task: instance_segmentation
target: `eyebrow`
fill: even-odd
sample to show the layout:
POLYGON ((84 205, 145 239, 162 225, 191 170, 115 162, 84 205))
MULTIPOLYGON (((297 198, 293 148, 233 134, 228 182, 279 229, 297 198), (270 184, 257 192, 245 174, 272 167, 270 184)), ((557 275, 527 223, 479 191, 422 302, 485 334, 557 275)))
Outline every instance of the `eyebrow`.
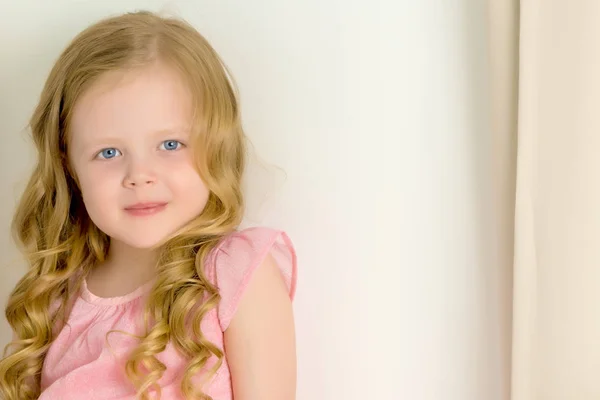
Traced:
POLYGON ((157 130, 151 133, 152 136, 162 136, 168 134, 183 134, 188 135, 192 132, 190 128, 176 127, 178 128, 170 128, 157 130))
MULTIPOLYGON (((103 144, 107 145, 116 143, 120 142, 124 139, 119 136, 107 136, 105 137, 91 138, 88 140, 83 139, 82 144, 84 148, 91 146, 99 146, 103 144)), ((191 129, 187 128, 167 128, 163 129, 159 129, 151 132, 147 134, 152 137, 157 137, 171 135, 184 135, 188 136, 191 132, 191 129)))
POLYGON ((94 138, 86 140, 85 139, 80 142, 83 149, 87 149, 91 147, 97 147, 106 145, 111 146, 121 142, 123 138, 115 137, 109 137, 94 138))

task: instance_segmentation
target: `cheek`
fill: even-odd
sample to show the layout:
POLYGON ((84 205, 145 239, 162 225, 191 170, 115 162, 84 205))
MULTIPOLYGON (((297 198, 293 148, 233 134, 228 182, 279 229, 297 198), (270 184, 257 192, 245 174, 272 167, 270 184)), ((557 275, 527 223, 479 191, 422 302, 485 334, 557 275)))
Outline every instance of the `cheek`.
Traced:
POLYGON ((171 157, 162 161, 161 165, 161 169, 165 178, 178 188, 187 187, 191 188, 205 187, 204 183, 194 167, 192 160, 191 160, 189 152, 182 152, 175 155, 171 155, 171 157))
POLYGON ((171 180, 171 189, 177 196, 181 202, 194 208, 198 209, 203 209, 208 198, 209 191, 205 184, 195 169, 190 163, 179 167, 176 172, 172 174, 171 180))
POLYGON ((79 181, 85 206, 90 214, 96 214, 104 211, 114 204, 117 194, 118 184, 115 184, 115 177, 110 170, 89 169, 79 174, 79 181))
POLYGON ((182 173, 175 177, 175 183, 179 191, 182 191, 197 194, 201 193, 208 192, 205 184, 195 170, 189 170, 182 173))

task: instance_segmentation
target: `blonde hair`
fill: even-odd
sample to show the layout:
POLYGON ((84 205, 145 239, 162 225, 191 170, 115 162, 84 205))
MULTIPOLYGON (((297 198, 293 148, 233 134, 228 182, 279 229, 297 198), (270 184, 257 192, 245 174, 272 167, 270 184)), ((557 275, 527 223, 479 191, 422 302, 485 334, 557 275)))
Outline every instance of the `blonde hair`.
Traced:
POLYGON ((187 81, 194 97, 194 146, 198 171, 210 192, 206 207, 200 215, 166 241, 162 247, 157 267, 157 279, 144 309, 145 332, 126 364, 126 373, 142 399, 147 399, 151 388, 161 392, 157 382, 166 368, 156 357, 170 342, 190 360, 180 386, 186 398, 210 399, 208 395, 194 390, 191 378, 202 370, 209 369, 203 381, 207 381, 222 364, 223 351, 205 338, 200 329, 200 320, 219 303, 218 290, 205 278, 203 264, 209 253, 223 236, 237 228, 242 220, 243 206, 241 183, 245 162, 245 136, 241 126, 236 89, 224 64, 209 43, 191 26, 181 19, 164 17, 148 12, 135 12, 105 19, 82 31, 63 52, 50 73, 30 122, 31 131, 38 153, 37 164, 19 203, 13 222, 14 239, 21 245, 30 267, 11 293, 5 312, 17 338, 5 348, 4 358, 0 362, 0 390, 6 400, 36 399, 40 394, 40 377, 45 354, 68 316, 69 300, 81 286, 84 274, 107 255, 109 238, 95 226, 86 213, 76 178, 70 171, 67 158, 69 125, 74 106, 80 96, 104 73, 141 67, 160 60, 176 68, 187 81), (15 348, 10 355, 6 355, 9 346, 15 348))

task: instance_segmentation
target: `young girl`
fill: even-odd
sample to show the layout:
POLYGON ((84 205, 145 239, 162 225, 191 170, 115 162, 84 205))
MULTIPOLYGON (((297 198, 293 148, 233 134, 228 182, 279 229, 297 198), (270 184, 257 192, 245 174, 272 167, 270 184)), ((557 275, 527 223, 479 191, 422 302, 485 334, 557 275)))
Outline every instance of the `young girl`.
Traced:
POLYGON ((0 363, 0 389, 5 400, 40 399, 44 400, 191 399, 280 400, 295 399, 295 337, 291 303, 296 283, 296 258, 291 242, 283 232, 262 227, 237 230, 242 218, 241 182, 245 158, 244 137, 234 88, 218 55, 198 32, 182 21, 141 11, 107 19, 84 30, 63 52, 49 76, 30 124, 39 159, 17 210, 13 227, 31 267, 10 295, 5 314, 16 335, 0 363))

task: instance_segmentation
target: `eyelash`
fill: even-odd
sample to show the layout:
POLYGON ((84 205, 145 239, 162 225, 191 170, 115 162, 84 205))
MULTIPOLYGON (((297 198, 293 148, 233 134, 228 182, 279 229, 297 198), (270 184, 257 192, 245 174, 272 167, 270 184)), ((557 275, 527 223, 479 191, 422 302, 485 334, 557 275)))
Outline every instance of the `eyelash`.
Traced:
MULTIPOLYGON (((95 158, 97 158, 103 160, 109 160, 123 154, 118 149, 114 148, 105 148, 96 154, 95 158), (109 151, 107 150, 112 150, 119 153, 111 157, 104 157, 106 156, 101 157, 104 152, 109 151)), ((162 147, 161 150, 170 151, 175 151, 179 150, 183 147, 185 147, 185 144, 180 141, 176 140, 166 140, 162 142, 159 148, 162 147), (166 143, 170 143, 169 142, 178 144, 177 145, 177 147, 173 149, 167 149, 162 146, 166 144, 166 143)))
POLYGON ((161 143, 161 147, 164 144, 171 142, 177 143, 178 144, 177 148, 173 149, 166 149, 166 148, 163 150, 169 151, 173 151, 178 150, 185 145, 181 142, 177 140, 166 140, 161 143))

